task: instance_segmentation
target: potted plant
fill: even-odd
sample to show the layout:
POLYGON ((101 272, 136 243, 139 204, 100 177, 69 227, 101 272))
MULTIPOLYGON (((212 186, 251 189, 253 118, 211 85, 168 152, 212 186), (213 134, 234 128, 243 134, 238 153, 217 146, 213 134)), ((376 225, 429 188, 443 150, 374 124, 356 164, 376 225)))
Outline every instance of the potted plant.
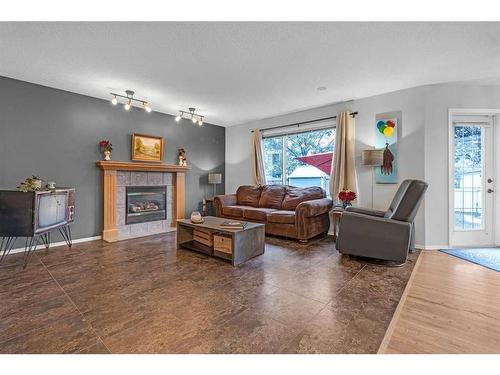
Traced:
POLYGON ((104 155, 104 160, 108 161, 111 160, 110 155, 111 157, 112 145, 109 140, 102 140, 99 142, 99 146, 104 155))
POLYGON ((356 199, 356 193, 350 190, 342 190, 338 195, 338 199, 343 202, 342 203, 343 208, 345 209, 350 206, 352 206, 351 200, 352 201, 356 199))

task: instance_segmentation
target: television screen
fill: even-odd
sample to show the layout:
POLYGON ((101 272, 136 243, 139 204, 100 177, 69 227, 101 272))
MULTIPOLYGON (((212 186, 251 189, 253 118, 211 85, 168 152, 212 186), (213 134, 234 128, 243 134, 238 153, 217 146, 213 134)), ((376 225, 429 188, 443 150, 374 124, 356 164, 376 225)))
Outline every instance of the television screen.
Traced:
POLYGON ((67 192, 59 192, 61 193, 49 194, 45 194, 39 195, 38 210, 37 231, 45 229, 43 228, 48 228, 58 224, 64 223, 66 221, 67 203, 67 192))

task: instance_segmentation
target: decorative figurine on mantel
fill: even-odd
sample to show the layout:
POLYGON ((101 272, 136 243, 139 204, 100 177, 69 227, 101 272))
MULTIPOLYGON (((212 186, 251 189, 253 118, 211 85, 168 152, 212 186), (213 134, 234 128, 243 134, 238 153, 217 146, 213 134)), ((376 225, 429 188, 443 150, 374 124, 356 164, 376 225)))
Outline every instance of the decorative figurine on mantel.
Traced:
POLYGON ((186 153, 184 149, 183 148, 179 148, 181 149, 178 149, 178 165, 181 166, 187 166, 187 162, 186 153))
POLYGON ((106 140, 104 139, 99 142, 99 146, 104 155, 104 160, 109 161, 111 160, 111 157, 112 145, 109 140, 106 140))

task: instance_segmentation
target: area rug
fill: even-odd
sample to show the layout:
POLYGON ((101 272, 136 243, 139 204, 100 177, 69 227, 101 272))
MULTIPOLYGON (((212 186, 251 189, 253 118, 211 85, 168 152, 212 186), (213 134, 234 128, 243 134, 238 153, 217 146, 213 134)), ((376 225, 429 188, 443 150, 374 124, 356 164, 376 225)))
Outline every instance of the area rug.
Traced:
POLYGON ((500 248, 467 248, 465 249, 440 249, 440 251, 445 253, 468 261, 488 268, 496 271, 500 273, 500 248))

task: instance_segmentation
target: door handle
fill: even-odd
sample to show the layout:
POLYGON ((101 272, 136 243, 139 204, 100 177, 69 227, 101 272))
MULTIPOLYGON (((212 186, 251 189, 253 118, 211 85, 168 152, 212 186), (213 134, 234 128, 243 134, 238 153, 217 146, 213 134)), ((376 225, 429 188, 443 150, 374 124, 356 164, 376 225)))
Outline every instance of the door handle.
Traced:
POLYGON ((492 193, 495 191, 492 189, 487 189, 487 193, 492 193))

